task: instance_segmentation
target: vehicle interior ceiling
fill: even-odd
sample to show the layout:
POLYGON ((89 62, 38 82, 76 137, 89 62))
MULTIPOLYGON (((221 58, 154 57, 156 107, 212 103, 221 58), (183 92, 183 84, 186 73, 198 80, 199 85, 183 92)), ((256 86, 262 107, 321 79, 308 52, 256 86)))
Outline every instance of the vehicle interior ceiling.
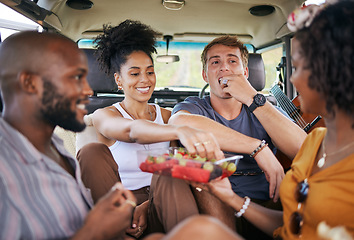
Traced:
MULTIPOLYGON (((291 100, 295 93, 289 80, 291 74, 290 49, 290 40, 292 35, 286 25, 288 16, 294 9, 302 4, 303 0, 154 0, 16 0, 0 0, 0 2, 32 20, 42 26, 44 31, 58 32, 79 43, 79 47, 86 48, 86 45, 80 46, 82 40, 92 41, 102 30, 104 24, 116 25, 127 19, 138 20, 150 26, 160 33, 157 40, 166 44, 165 48, 158 49, 158 55, 175 54, 166 48, 168 39, 171 47, 174 43, 182 43, 182 48, 195 44, 200 47, 196 50, 198 56, 191 61, 186 61, 181 57, 179 62, 168 63, 171 68, 175 64, 188 65, 192 68, 198 68, 197 74, 193 75, 189 83, 199 81, 199 87, 173 88, 168 85, 159 89, 155 88, 151 101, 157 103, 163 107, 172 107, 178 102, 192 95, 208 94, 208 91, 204 92, 206 87, 201 75, 200 53, 205 45, 216 37, 224 35, 236 35, 247 45, 250 52, 261 53, 278 45, 282 45, 283 67, 284 92, 291 100), (171 10, 166 8, 181 8, 180 10, 171 10)), ((115 102, 123 99, 124 93, 116 87, 112 77, 104 74, 99 68, 93 57, 92 49, 85 50, 88 57, 90 70, 88 80, 95 93, 87 107, 89 113, 100 107, 108 106, 115 102)), ((79 145, 77 134, 66 131, 60 128, 56 128, 56 132, 64 141, 65 146, 74 156, 79 145)), ((161 74, 158 67, 157 58, 155 58, 155 70, 157 74, 157 82, 162 82, 170 76, 161 74)), ((173 85, 182 86, 186 85, 180 76, 173 85)), ((175 67, 180 72, 189 72, 185 68, 175 67)), ((252 72, 258 72, 260 64, 256 64, 252 72)), ((263 82, 257 91, 265 87, 263 82)), ((255 73, 263 75, 265 68, 261 68, 262 73, 255 73)), ((276 66, 281 59, 277 56, 276 66)), ((168 64, 160 63, 163 67, 168 64)))
POLYGON ((191 41, 209 41, 217 35, 226 34, 237 35, 246 43, 250 43, 256 48, 260 48, 270 44, 289 33, 286 24, 287 17, 292 10, 301 4, 302 0, 271 0, 267 1, 257 0, 187 0, 181 10, 169 10, 164 7, 161 0, 86 0, 11 0, 2 0, 0 1, 36 21, 43 21, 44 27, 53 28, 76 41, 83 38, 93 38, 102 31, 102 25, 108 23, 115 25, 126 19, 138 20, 151 26, 161 34, 161 40, 163 35, 172 35, 174 40, 191 41))
MULTIPOLYGON (((104 24, 116 25, 127 19, 138 20, 149 25, 160 33, 158 41, 165 41, 167 36, 172 36, 171 41, 180 42, 209 42, 216 37, 223 35, 237 35, 243 42, 252 46, 255 53, 279 43, 284 43, 284 54, 290 62, 290 40, 291 34, 286 25, 288 15, 304 1, 298 0, 270 0, 266 1, 258 0, 165 0, 68 0, 0 0, 1 2, 43 26, 44 31, 58 32, 76 41, 83 39, 94 39, 102 30, 104 24), (169 10, 176 7, 181 10, 169 10)), ((172 107, 176 102, 181 101, 189 95, 198 95, 200 91, 172 91, 168 89, 156 90, 153 96, 157 94, 154 101, 165 107, 172 107), (173 97, 174 93, 178 97, 173 97)), ((285 74, 285 92, 292 99, 293 89, 288 79, 291 73, 291 67, 288 68, 285 74)), ((124 93, 120 92, 115 88, 109 88, 108 93, 115 93, 117 98, 122 98, 124 93)), ((95 90, 96 97, 101 87, 95 90)))

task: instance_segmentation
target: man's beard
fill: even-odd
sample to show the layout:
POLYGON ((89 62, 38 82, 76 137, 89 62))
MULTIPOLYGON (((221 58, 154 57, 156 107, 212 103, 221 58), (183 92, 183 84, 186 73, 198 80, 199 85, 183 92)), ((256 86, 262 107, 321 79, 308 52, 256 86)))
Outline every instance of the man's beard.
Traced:
POLYGON ((42 101, 42 106, 40 110, 43 118, 47 121, 54 126, 58 126, 64 129, 69 130, 75 132, 80 132, 84 130, 86 126, 84 123, 79 122, 76 118, 76 113, 70 109, 71 105, 70 100, 66 98, 62 95, 56 91, 56 87, 47 79, 43 78, 43 85, 44 89, 42 101))

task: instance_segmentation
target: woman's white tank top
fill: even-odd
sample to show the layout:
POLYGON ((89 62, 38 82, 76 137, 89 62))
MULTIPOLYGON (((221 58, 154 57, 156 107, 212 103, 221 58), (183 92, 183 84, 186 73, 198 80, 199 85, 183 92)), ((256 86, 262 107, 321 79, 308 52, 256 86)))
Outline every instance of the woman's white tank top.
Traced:
MULTIPOLYGON (((120 141, 116 141, 113 145, 109 147, 110 150, 115 160, 118 165, 118 169, 121 180, 124 187, 130 190, 135 190, 150 185, 151 183, 152 174, 141 171, 138 165, 137 158, 137 150, 145 150, 157 148, 165 148, 169 147, 170 142, 163 142, 151 144, 147 144, 129 143, 120 141)), ((159 105, 155 104, 150 104, 155 106, 156 112, 156 118, 153 123, 164 124, 164 123, 159 105)), ((122 115, 126 119, 133 119, 120 105, 120 103, 113 104, 122 115)))

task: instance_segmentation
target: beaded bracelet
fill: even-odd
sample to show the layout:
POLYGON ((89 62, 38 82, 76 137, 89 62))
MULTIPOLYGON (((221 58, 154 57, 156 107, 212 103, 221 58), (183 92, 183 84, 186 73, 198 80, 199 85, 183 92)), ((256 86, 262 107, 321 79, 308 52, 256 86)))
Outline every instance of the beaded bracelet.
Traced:
POLYGON ((268 142, 267 144, 265 140, 262 140, 260 144, 250 155, 250 157, 254 158, 261 150, 267 146, 268 146, 268 142))
POLYGON ((244 214, 247 209, 249 205, 251 200, 250 199, 248 196, 245 196, 244 200, 245 198, 245 200, 243 205, 241 209, 239 210, 241 211, 235 212, 235 216, 238 218, 239 218, 244 214))

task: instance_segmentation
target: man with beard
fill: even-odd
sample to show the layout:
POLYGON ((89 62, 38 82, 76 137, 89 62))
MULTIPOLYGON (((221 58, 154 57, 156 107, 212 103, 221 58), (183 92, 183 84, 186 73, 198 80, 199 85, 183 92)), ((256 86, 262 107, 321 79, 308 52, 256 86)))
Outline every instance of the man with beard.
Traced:
POLYGON ((61 140, 52 133, 56 126, 73 131, 82 131, 85 127, 83 117, 86 113, 85 106, 92 91, 86 79, 87 71, 87 60, 84 54, 73 41, 60 35, 48 33, 28 32, 13 34, 0 45, 0 88, 4 106, 3 112, 0 118, 0 239, 62 239, 72 237, 76 239, 109 239, 118 237, 124 234, 125 229, 129 227, 133 208, 137 204, 134 195, 119 183, 93 207, 91 195, 82 183, 80 169, 78 163, 64 148, 61 140))

